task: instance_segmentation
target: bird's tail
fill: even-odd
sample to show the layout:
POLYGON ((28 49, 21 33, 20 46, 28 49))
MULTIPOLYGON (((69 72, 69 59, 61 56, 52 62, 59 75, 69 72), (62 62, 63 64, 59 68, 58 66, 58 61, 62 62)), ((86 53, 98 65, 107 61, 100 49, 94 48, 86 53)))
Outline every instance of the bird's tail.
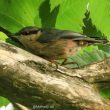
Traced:
POLYGON ((77 41, 81 40, 79 41, 85 41, 91 44, 95 44, 93 43, 97 44, 95 43, 107 44, 109 41, 108 40, 104 38, 103 39, 101 38, 96 37, 92 38, 88 37, 83 38, 85 37, 81 38, 76 38, 73 40, 77 41))

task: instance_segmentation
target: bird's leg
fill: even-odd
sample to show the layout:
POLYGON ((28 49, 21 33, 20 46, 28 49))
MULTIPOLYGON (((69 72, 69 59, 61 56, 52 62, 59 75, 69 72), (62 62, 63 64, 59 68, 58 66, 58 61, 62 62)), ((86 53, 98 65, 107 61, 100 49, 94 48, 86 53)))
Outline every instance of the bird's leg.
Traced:
POLYGON ((50 66, 52 66, 52 64, 55 64, 56 68, 56 71, 58 69, 58 65, 55 60, 51 60, 50 63, 51 61, 50 66))
POLYGON ((52 68, 52 64, 55 64, 56 68, 56 71, 58 69, 58 65, 56 61, 55 62, 55 57, 54 56, 48 61, 50 61, 50 65, 52 68))

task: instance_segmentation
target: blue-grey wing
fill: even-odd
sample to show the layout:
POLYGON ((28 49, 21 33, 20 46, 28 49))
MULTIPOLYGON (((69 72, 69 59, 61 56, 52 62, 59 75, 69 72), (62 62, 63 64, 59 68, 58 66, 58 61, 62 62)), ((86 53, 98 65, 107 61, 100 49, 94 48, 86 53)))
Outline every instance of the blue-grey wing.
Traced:
POLYGON ((86 37, 86 36, 81 34, 66 30, 50 29, 41 29, 42 34, 39 38, 39 39, 36 40, 43 43, 44 43, 56 40, 61 39, 77 39, 75 40, 79 39, 82 39, 86 37))

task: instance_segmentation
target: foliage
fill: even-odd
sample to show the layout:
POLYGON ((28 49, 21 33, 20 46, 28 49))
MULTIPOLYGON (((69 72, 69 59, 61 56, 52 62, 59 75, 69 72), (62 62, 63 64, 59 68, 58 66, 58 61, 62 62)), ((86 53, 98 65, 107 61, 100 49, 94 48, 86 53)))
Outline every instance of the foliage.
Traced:
POLYGON ((83 1, 79 0, 75 1, 77 0, 72 1, 74 0, 63 0, 63 3, 60 3, 62 4, 57 6, 59 9, 56 20, 55 28, 64 29, 72 30, 73 31, 82 32, 83 21, 81 20, 84 18, 84 14, 86 10, 86 7, 88 0, 81 0, 83 1))
POLYGON ((103 34, 105 34, 109 40, 110 38, 110 0, 96 0, 95 2, 92 0, 90 0, 90 14, 91 12, 90 16, 92 20, 93 24, 95 24, 95 25, 99 31, 100 30, 103 34), (99 4, 100 2, 100 6, 99 4))
POLYGON ((15 32, 22 28, 23 27, 28 26, 32 25, 31 26, 35 25, 39 27, 53 27, 62 29, 66 29, 76 31, 81 31, 81 27, 83 24, 82 20, 84 16, 84 14, 86 10, 86 5, 88 1, 89 0, 83 0, 81 4, 80 5, 80 0, 75 1, 71 0, 59 0, 59 2, 56 2, 56 0, 41 0, 22 0, 22 2, 19 0, 10 0, 6 1, 2 0, 0 2, 0 26, 4 27, 6 29, 10 30, 11 32, 15 32))
POLYGON ((64 2, 66 1, 64 0, 50 0, 50 12, 56 7, 59 5, 60 5, 64 2))
POLYGON ((40 4, 41 0, 21 0, 23 1, 17 0, 0 0, 0 26, 5 28, 6 29, 7 29, 12 32, 15 32, 22 28, 26 26, 35 25, 34 22, 34 18, 35 20, 36 13, 38 13, 38 8, 40 4))
POLYGON ((5 98, 0 96, 0 107, 4 105, 5 107, 8 103, 9 104, 10 101, 5 98))

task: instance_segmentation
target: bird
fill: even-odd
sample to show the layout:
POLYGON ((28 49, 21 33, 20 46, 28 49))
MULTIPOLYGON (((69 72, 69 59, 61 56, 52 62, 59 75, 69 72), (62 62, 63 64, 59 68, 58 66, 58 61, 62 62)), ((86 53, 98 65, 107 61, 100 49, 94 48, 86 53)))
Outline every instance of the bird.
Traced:
POLYGON ((85 35, 75 32, 68 30, 63 30, 51 28, 40 28, 33 26, 28 26, 23 28, 19 31, 15 33, 7 34, 9 37, 15 40, 17 40, 29 51, 39 56, 52 62, 57 60, 60 59, 64 59, 64 62, 60 65, 66 64, 67 58, 76 54, 82 47, 94 44, 99 43, 103 44, 109 42, 105 39, 91 38, 85 35))

